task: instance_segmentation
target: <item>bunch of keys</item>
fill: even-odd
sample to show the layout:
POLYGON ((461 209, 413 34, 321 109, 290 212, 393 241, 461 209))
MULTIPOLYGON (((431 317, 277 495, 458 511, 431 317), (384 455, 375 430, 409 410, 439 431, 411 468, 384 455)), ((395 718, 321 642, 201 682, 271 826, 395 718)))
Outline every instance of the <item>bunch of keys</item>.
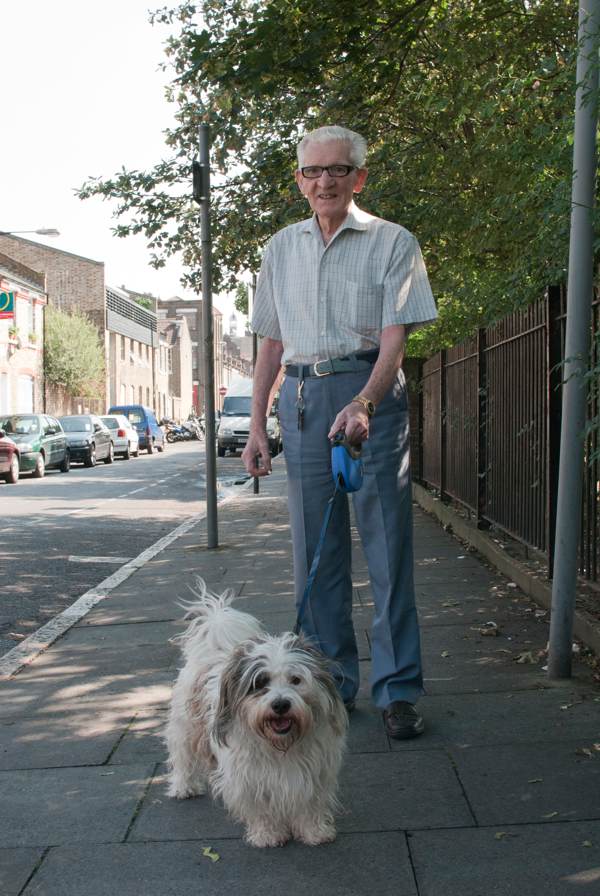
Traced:
POLYGON ((303 423, 305 406, 305 402, 303 394, 304 383, 304 379, 299 378, 297 388, 297 395, 296 406, 298 413, 298 428, 300 431, 303 427, 303 423))

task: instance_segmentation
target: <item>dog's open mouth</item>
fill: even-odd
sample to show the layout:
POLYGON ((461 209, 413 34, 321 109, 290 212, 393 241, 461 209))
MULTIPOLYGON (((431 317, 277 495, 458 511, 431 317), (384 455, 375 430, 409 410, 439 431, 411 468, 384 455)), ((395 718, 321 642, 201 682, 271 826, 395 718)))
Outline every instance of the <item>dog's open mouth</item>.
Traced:
POLYGON ((268 719, 266 724, 275 734, 283 736, 289 734, 293 725, 293 720, 289 717, 275 716, 268 719))

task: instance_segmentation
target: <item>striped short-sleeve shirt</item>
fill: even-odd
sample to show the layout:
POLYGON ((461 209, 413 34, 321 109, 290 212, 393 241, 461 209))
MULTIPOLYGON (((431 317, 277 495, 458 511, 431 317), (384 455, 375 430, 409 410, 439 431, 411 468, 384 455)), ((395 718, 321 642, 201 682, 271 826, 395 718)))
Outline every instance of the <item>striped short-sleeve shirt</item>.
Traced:
POLYGON ((256 333, 283 342, 282 363, 312 363, 321 359, 340 357, 379 346, 381 330, 388 326, 402 324, 409 331, 436 318, 437 312, 420 249, 415 237, 401 226, 375 217, 361 210, 353 203, 345 220, 328 244, 324 244, 316 217, 288 226, 274 235, 265 248, 254 301, 252 327, 256 333))

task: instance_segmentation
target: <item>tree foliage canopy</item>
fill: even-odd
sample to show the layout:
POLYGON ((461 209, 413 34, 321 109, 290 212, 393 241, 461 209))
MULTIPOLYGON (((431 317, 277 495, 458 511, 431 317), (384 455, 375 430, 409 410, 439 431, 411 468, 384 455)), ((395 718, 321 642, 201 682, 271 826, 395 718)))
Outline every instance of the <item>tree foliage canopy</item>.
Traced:
POLYGON ((232 287, 240 271, 256 271, 262 245, 279 228, 307 216, 307 207, 294 186, 295 147, 302 132, 326 123, 339 123, 363 133, 370 143, 369 178, 359 204, 374 214, 400 223, 416 234, 422 246, 440 311, 440 324, 412 337, 413 349, 425 350, 451 343, 519 303, 539 297, 548 283, 564 281, 568 244, 577 15, 576 0, 358 0, 340 5, 339 0, 206 0, 202 3, 186 2, 154 13, 154 19, 174 26, 166 47, 166 69, 173 73, 167 96, 177 107, 177 126, 165 134, 174 156, 148 171, 124 170, 109 179, 92 179, 80 189, 81 198, 97 195, 118 200, 116 234, 145 233, 156 267, 170 255, 179 251, 187 268, 186 284, 198 290, 201 276, 199 216, 190 204, 190 163, 196 152, 198 122, 210 122, 214 165, 213 230, 216 286, 232 287))
POLYGON ((78 312, 66 313, 50 305, 45 310, 44 362, 45 377, 49 383, 63 387, 71 396, 93 397, 104 392, 103 382, 105 369, 104 354, 97 328, 82 314, 78 312))

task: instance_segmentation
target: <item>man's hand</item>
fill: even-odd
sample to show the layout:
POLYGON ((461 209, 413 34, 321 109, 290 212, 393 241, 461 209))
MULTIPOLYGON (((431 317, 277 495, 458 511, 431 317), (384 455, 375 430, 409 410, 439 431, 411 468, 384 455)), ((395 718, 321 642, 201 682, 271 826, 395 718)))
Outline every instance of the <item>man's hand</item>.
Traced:
POLYGON ((252 476, 267 476, 271 471, 271 459, 266 431, 259 431, 255 432, 251 431, 246 445, 242 454, 242 460, 248 473, 252 476))
POLYGON ((369 417, 364 407, 358 402, 351 402, 339 412, 334 421, 328 434, 328 439, 333 440, 337 432, 344 432, 349 442, 353 444, 360 444, 369 438, 369 417))

